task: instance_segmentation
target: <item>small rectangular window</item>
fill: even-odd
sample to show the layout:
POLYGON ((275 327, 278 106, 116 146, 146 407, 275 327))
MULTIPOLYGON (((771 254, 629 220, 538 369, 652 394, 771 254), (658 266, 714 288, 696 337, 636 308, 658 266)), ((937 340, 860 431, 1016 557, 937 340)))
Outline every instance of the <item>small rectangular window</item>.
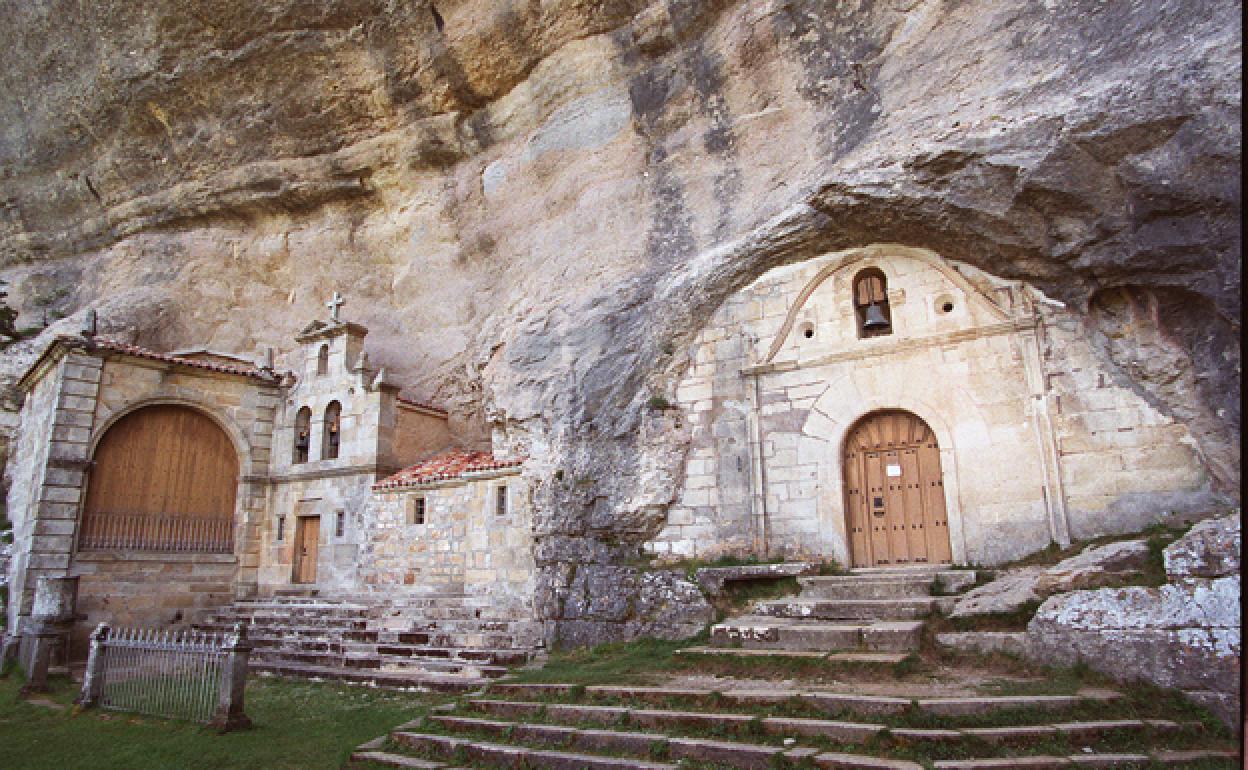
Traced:
POLYGON ((499 516, 505 516, 508 512, 508 488, 505 484, 496 488, 495 507, 495 513, 499 516))
POLYGON ((284 541, 285 516, 278 516, 277 518, 276 541, 284 541))
POLYGON ((424 525, 426 521, 426 499, 423 497, 414 497, 409 500, 408 515, 408 525, 424 525))
POLYGON ((345 511, 337 511, 335 519, 335 536, 339 538, 343 537, 345 533, 345 511))

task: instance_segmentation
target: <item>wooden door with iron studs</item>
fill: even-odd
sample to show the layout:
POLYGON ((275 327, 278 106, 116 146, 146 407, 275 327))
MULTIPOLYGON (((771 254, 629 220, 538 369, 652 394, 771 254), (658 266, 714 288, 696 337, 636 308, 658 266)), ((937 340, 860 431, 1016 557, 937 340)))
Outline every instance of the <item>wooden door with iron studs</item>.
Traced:
POLYGON ((935 436, 925 422, 909 412, 890 410, 869 415, 852 428, 846 441, 843 459, 851 566, 862 567, 951 562, 951 552, 939 449, 935 436))

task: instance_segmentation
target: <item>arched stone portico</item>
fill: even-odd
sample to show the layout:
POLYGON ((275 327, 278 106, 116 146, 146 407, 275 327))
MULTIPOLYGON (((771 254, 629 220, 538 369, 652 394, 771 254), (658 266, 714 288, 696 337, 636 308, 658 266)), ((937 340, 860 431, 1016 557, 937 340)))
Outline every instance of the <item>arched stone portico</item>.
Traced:
MULTIPOLYGON (((808 452, 823 457, 819 472, 820 493, 818 515, 824 543, 830 546, 832 554, 840 564, 850 564, 845 503, 844 468, 841 460, 850 429, 866 416, 883 410, 894 409, 911 413, 923 420, 935 434, 939 445, 951 546, 954 563, 964 563, 967 551, 958 475, 957 440, 946 415, 931 402, 907 393, 862 393, 847 375, 827 386, 811 408, 799 440, 808 452)), ((987 432, 981 419, 978 426, 961 424, 958 432, 968 436, 987 432)), ((971 408, 969 396, 954 392, 954 399, 971 408)))

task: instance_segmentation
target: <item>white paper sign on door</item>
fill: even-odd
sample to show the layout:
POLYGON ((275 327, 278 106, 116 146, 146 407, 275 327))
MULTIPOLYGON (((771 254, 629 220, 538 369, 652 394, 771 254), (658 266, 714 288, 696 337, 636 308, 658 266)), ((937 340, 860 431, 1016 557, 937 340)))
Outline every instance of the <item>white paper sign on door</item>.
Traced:
POLYGON ((886 466, 886 475, 889 477, 897 477, 901 476, 901 465, 890 465, 892 464, 886 466))

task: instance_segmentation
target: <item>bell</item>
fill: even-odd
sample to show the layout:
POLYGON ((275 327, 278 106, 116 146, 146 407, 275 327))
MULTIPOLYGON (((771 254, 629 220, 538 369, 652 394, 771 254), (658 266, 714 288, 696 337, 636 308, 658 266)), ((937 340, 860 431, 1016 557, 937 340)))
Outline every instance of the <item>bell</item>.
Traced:
POLYGON ((864 330, 871 331, 888 328, 890 324, 879 307, 876 303, 871 303, 865 311, 863 327, 864 330))

